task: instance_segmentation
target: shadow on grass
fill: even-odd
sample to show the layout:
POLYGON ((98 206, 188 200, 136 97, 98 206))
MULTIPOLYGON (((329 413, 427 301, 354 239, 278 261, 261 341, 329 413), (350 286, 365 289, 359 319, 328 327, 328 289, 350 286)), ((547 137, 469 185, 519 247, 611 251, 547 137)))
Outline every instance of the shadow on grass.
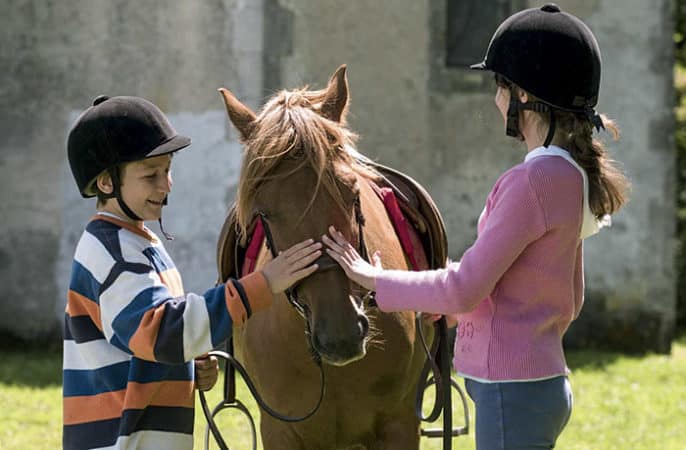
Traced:
POLYGON ((3 335, 0 341, 0 386, 18 386, 37 387, 60 386, 62 382, 62 340, 53 340, 34 343, 30 343, 3 335))
MULTIPOLYGON (((566 355, 567 363, 570 369, 602 369, 616 362, 620 358, 625 359, 641 359, 653 353, 630 353, 615 351, 611 351, 600 349, 588 349, 584 350, 572 350, 566 351, 566 355)), ((686 328, 678 330, 672 342, 672 351, 674 351, 674 346, 686 347, 686 328)))

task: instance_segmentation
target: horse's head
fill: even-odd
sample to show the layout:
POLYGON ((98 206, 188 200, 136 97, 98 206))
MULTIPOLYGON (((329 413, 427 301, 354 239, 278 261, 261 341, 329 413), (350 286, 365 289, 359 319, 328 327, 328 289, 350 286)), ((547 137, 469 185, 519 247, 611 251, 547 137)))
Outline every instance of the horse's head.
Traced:
MULTIPOLYGON (((348 152, 357 137, 345 127, 345 115, 348 102, 348 88, 345 66, 341 66, 331 78, 326 89, 315 91, 304 89, 279 92, 271 98, 257 116, 226 89, 221 90, 230 120, 239 131, 245 152, 240 175, 236 213, 241 235, 245 237, 250 224, 260 213, 272 235, 276 250, 283 250, 296 243, 308 238, 320 239, 331 224, 342 231, 352 243, 362 242, 355 204, 359 202, 358 176, 366 171, 348 152)), ((329 256, 323 256, 318 262, 320 270, 297 285, 297 295, 304 307, 311 332, 310 345, 327 363, 343 365, 365 356, 369 330, 369 322, 360 299, 362 292, 348 280, 341 268, 329 256)))

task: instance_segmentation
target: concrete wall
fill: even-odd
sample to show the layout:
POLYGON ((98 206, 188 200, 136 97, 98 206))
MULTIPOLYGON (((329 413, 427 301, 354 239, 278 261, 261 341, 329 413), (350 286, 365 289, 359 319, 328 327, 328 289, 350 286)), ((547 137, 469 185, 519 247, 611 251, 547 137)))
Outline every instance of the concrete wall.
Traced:
POLYGON ((201 292, 215 284, 215 243, 227 206, 234 197, 240 153, 238 144, 231 137, 217 88, 224 85, 235 90, 251 103, 256 103, 261 91, 262 4, 258 1, 218 0, 197 2, 137 1, 46 1, 8 1, 0 19, 3 70, 0 74, 0 101, 2 113, 0 151, 0 216, 2 220, 0 239, 0 330, 23 338, 40 339, 60 333, 71 261, 76 243, 88 218, 95 212, 95 200, 81 200, 67 166, 65 141, 67 133, 76 116, 99 94, 144 96, 163 108, 178 131, 192 137, 193 145, 176 156, 173 166, 174 188, 164 218, 165 228, 178 238, 167 245, 182 273, 187 289, 201 292))
MULTIPOLYGON (((71 255, 85 221, 94 209, 94 203, 79 198, 68 171, 64 145, 70 122, 100 93, 142 95, 163 107, 178 130, 193 137, 193 147, 180 153, 174 163, 175 185, 165 217, 165 227, 178 237, 167 246, 181 270, 188 290, 202 291, 214 281, 214 244, 224 212, 234 194, 240 150, 227 123, 215 88, 225 85, 254 107, 273 90, 307 84, 320 88, 338 65, 348 63, 351 89, 351 127, 361 135, 360 152, 411 174, 431 190, 447 221, 452 257, 457 259, 475 238, 476 221, 488 191, 501 172, 523 159, 525 149, 499 132, 501 120, 494 105, 491 77, 445 66, 446 0, 415 1, 411 0, 225 0, 181 2, 154 0, 139 2, 95 0, 89 1, 11 1, 0 19, 1 48, 0 101, 2 140, 0 144, 0 282, 0 330, 31 339, 58 332, 71 255)), ((614 217, 614 228, 589 239, 586 246, 587 303, 581 318, 572 327, 567 344, 579 346, 599 341, 619 348, 668 350, 675 318, 674 229, 674 159, 672 136, 672 17, 670 0, 558 0, 559 6, 582 17, 594 29, 603 51, 604 70, 599 110, 615 118, 623 129, 622 141, 610 145, 611 153, 624 164, 635 186, 630 205, 614 217)), ((537 1, 515 0, 508 3, 514 9, 543 4, 537 1)))

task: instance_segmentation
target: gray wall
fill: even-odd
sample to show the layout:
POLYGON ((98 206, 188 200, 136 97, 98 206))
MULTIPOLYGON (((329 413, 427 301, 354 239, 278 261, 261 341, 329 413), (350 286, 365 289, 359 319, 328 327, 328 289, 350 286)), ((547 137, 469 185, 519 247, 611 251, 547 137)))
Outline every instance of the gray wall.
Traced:
POLYGON ((221 0, 194 2, 140 1, 55 1, 6 1, 0 21, 2 72, 0 76, 1 127, 0 158, 0 216, 2 220, 0 239, 0 330, 25 338, 38 339, 60 334, 71 258, 84 225, 95 210, 95 200, 81 200, 67 165, 65 144, 67 132, 79 112, 89 106, 96 95, 140 95, 161 106, 179 132, 192 136, 193 145, 177 155, 173 163, 174 189, 164 216, 165 228, 178 238, 167 245, 183 275, 187 290, 202 291, 215 283, 215 242, 227 207, 234 195, 241 149, 231 136, 217 88, 224 85, 240 92, 249 102, 256 103, 261 89, 262 6, 260 1, 221 0))
MULTIPOLYGON (((10 1, 0 20, 1 43, 0 105, 2 140, 0 144, 0 213, 2 220, 0 238, 0 330, 33 340, 59 332, 71 255, 85 221, 94 211, 94 202, 80 199, 67 168, 64 144, 70 123, 99 94, 144 96, 161 106, 178 130, 191 136, 195 144, 174 160, 175 185, 165 217, 165 227, 178 237, 167 246, 182 272, 187 290, 201 291, 214 282, 214 247, 224 212, 234 195, 240 150, 228 125, 215 88, 225 85, 254 107, 275 89, 309 84, 320 88, 338 65, 348 63, 352 99, 350 124, 362 137, 359 148, 365 154, 409 173, 432 192, 447 221, 452 258, 457 258, 475 239, 476 221, 488 191, 502 171, 523 159, 525 149, 499 132, 501 120, 495 107, 490 77, 444 66, 446 0, 409 0, 228 0, 176 2, 156 1, 10 1)), ((613 228, 589 239, 586 244, 587 303, 583 314, 569 333, 568 345, 580 346, 599 342, 627 349, 668 350, 675 318, 674 229, 674 166, 672 106, 672 6, 670 0, 561 0, 556 3, 583 18, 595 32, 603 51, 604 70, 599 110, 616 119, 624 131, 621 142, 610 144, 610 152, 625 165, 634 185, 631 203, 615 217, 613 228)), ((544 2, 514 0, 515 7, 536 6, 544 2)))

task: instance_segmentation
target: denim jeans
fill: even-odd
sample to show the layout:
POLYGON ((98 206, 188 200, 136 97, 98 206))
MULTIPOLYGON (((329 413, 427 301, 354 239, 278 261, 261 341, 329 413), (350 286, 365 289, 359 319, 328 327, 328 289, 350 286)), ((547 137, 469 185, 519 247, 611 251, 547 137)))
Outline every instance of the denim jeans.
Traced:
POLYGON ((519 382, 484 383, 465 378, 465 385, 468 393, 474 402, 476 411, 476 450, 514 450, 547 449, 553 448, 558 437, 569 420, 572 409, 572 393, 569 381, 566 375, 541 381, 519 382))

